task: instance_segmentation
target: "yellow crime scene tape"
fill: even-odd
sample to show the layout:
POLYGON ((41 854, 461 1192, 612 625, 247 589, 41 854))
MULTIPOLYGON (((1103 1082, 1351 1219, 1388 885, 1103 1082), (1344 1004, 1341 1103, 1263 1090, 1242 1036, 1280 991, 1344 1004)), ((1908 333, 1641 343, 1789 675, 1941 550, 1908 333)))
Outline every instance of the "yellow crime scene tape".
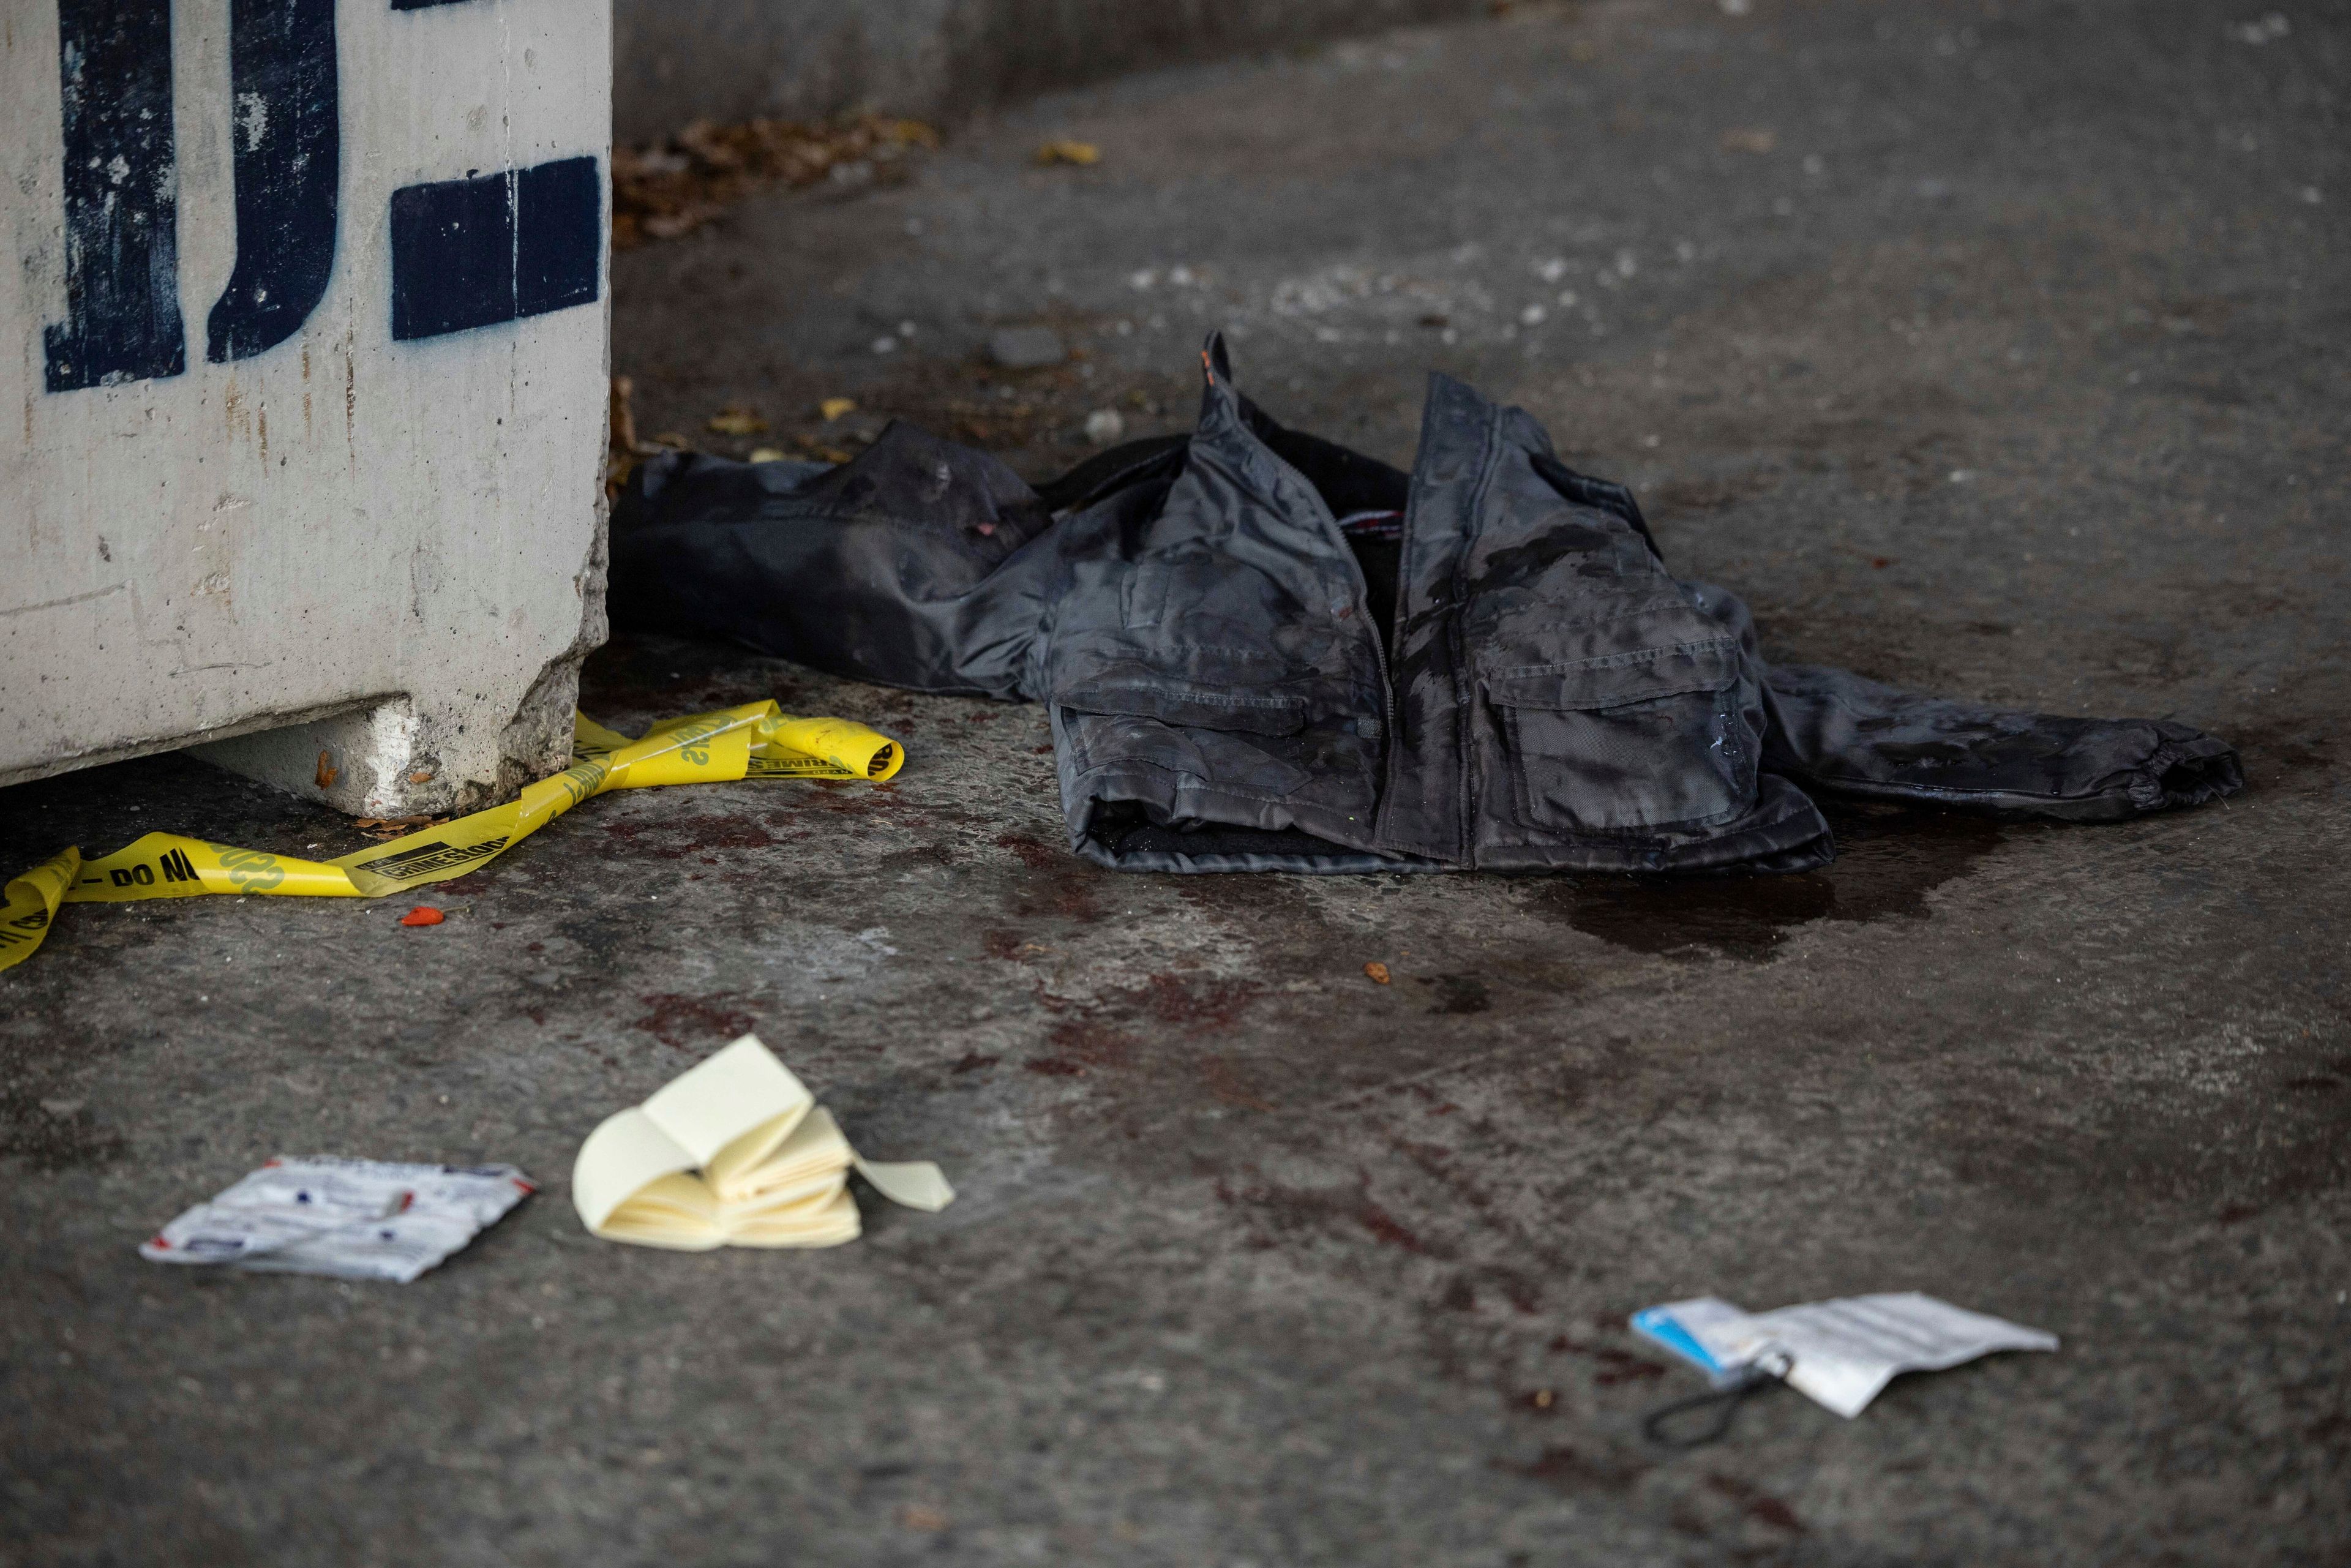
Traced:
POLYGON ((7 883, 0 915, 0 970, 20 963, 38 949, 62 903, 131 901, 222 894, 372 898, 466 874, 584 800, 614 789, 777 778, 886 780, 897 774, 905 758, 901 743, 852 721, 789 716, 768 701, 659 722, 634 742, 580 716, 575 717, 574 764, 563 772, 527 787, 517 800, 329 862, 315 862, 160 832, 149 833, 111 854, 85 862, 73 847, 7 883))

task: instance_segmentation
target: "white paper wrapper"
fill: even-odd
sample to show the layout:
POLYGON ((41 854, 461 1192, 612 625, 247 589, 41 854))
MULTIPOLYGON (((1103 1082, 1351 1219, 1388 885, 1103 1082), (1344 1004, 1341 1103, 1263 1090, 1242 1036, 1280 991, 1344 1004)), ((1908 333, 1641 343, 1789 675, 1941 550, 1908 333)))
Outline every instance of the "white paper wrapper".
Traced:
POLYGON ((2056 1350, 2060 1341, 2053 1334, 1959 1308, 1917 1291, 1835 1299, 1750 1315, 1717 1298, 1698 1298, 1646 1310, 1632 1320, 1634 1329, 1705 1370, 1719 1387, 1745 1380, 1761 1364, 1786 1367, 1784 1381, 1842 1417, 1856 1416, 1894 1376, 1906 1372, 1946 1369, 2001 1350, 2056 1350))
POLYGON ((444 1260, 537 1189, 520 1171, 508 1165, 461 1167, 323 1157, 278 1158, 174 1219, 139 1249, 152 1261, 408 1282, 444 1260))

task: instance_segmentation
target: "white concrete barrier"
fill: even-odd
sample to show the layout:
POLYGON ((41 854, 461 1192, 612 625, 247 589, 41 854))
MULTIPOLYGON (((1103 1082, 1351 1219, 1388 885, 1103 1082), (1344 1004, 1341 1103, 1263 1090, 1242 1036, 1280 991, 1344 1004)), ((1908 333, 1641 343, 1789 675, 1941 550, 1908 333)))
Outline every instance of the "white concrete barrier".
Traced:
POLYGON ((606 422, 611 0, 0 0, 0 784, 203 740, 212 758, 359 812, 387 816, 472 808, 565 764, 579 662, 603 636, 601 470, 606 422))

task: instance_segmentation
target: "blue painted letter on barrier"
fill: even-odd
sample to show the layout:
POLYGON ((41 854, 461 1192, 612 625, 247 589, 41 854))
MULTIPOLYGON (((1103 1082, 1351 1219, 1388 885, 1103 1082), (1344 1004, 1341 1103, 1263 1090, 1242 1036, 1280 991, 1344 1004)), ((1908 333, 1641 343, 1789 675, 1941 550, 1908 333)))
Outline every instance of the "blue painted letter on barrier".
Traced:
POLYGON ((327 290, 336 249, 340 162, 340 123, 335 0, 231 0, 232 147, 237 242, 234 272, 208 319, 208 358, 216 363, 250 358, 289 339, 299 330, 327 290))
POLYGON ((603 242, 601 180, 595 157, 582 156, 476 178, 406 186, 392 193, 390 213, 392 268, 392 337, 403 340, 440 336, 597 301, 603 242))
POLYGON ((176 250, 177 177, 173 130, 170 0, 58 0, 64 162, 64 263, 68 319, 45 327, 45 383, 50 393, 183 373, 186 332, 179 307, 176 250))

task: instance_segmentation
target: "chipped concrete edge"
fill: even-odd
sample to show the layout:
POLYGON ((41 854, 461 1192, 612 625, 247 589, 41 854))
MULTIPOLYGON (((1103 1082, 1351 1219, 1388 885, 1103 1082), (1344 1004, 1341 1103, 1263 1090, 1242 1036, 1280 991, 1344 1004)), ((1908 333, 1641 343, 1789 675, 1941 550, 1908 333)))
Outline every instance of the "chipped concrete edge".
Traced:
POLYGON ((247 721, 232 733, 191 746, 184 740, 159 742, 148 751, 184 747, 209 762, 353 815, 376 818, 437 816, 476 810, 511 799, 526 785, 569 767, 581 665, 608 638, 609 505, 601 483, 596 486, 595 518, 585 555, 571 578, 582 603, 580 624, 571 642, 543 663, 499 726, 494 750, 465 741, 466 716, 462 710, 420 712, 413 693, 387 694, 288 725, 282 717, 247 721))

